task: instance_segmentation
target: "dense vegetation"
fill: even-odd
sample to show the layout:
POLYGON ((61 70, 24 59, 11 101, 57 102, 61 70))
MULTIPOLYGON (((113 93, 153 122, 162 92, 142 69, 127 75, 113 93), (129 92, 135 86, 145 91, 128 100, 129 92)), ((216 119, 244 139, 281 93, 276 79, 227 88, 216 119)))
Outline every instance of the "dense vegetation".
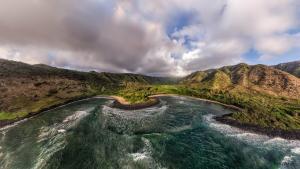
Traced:
POLYGON ((24 63, 4 60, 0 58, 0 120, 15 120, 20 119, 26 116, 34 114, 56 105, 60 105, 70 101, 93 96, 96 95, 110 95, 115 94, 126 86, 131 83, 137 83, 145 85, 156 84, 170 83, 175 80, 171 78, 157 77, 153 77, 135 74, 118 74, 112 73, 82 72, 57 68, 45 65, 29 65, 24 63))
POLYGON ((245 110, 242 112, 235 113, 230 117, 244 123, 256 124, 261 126, 278 128, 285 129, 300 129, 300 100, 292 99, 288 99, 284 97, 277 97, 267 94, 251 90, 248 90, 242 87, 236 87, 232 89, 228 90, 223 90, 203 88, 199 86, 175 85, 151 85, 147 86, 143 85, 137 85, 121 90, 120 90, 119 94, 128 100, 133 103, 137 102, 146 101, 148 96, 159 94, 174 94, 190 96, 212 100, 218 101, 224 103, 234 105, 242 108, 245 110))
POLYGON ((131 85, 121 90, 117 93, 133 103, 147 100, 148 96, 156 94, 175 94, 198 97, 217 101, 228 104, 234 105, 243 108, 245 111, 232 114, 229 118, 237 120, 242 123, 254 124, 265 127, 271 127, 283 129, 300 129, 300 79, 285 72, 262 65, 250 66, 246 64, 239 64, 239 65, 223 67, 219 69, 213 69, 205 71, 198 71, 182 79, 179 84, 173 85, 131 85))
POLYGON ((300 129, 300 82, 299 78, 279 70, 262 65, 251 66, 242 64, 204 71, 198 71, 182 79, 177 83, 176 79, 168 78, 151 77, 142 75, 130 74, 96 73, 98 72, 81 72, 56 68, 44 65, 30 65, 18 62, 0 60, 0 121, 11 120, 16 120, 29 115, 37 113, 52 106, 59 105, 70 101, 92 96, 97 95, 118 95, 123 97, 131 103, 141 103, 149 100, 149 96, 157 94, 174 94, 190 96, 218 101, 223 103, 230 104, 243 108, 244 111, 232 114, 229 118, 237 120, 243 123, 255 124, 260 126, 280 128, 285 130, 292 129, 300 129))

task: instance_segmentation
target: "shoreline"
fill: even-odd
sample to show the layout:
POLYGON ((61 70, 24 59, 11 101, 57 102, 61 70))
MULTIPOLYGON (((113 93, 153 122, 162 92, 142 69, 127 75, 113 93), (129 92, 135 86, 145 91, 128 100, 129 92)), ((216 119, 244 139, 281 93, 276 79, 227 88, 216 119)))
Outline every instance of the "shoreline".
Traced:
MULTIPOLYGON (((118 96, 105 96, 101 95, 97 96, 81 97, 72 99, 59 104, 48 107, 41 110, 37 112, 32 112, 25 116, 24 117, 11 120, 0 120, 0 130, 6 127, 27 119, 33 118, 41 114, 46 112, 68 104, 92 98, 102 97, 103 98, 113 99, 114 101, 112 107, 121 109, 126 110, 135 110, 142 109, 154 106, 160 103, 159 97, 183 97, 202 101, 210 103, 218 104, 230 109, 237 111, 243 111, 243 109, 239 107, 232 105, 227 104, 212 100, 205 99, 192 96, 188 96, 175 94, 157 94, 149 96, 150 100, 146 102, 134 104, 131 104, 122 97, 118 96)), ((245 131, 249 131, 255 133, 269 136, 270 137, 279 137, 290 140, 300 140, 300 130, 287 130, 279 129, 268 127, 262 127, 257 125, 251 124, 242 123, 236 120, 228 118, 232 113, 227 114, 220 116, 214 117, 215 120, 223 124, 238 128, 245 131)))
MULTIPOLYGON (((287 130, 279 129, 268 127, 262 127, 257 125, 251 124, 242 123, 236 120, 227 118, 232 114, 232 113, 224 115, 215 117, 214 118, 215 120, 223 124, 230 125, 228 126, 235 127, 242 130, 264 135, 275 138, 275 137, 279 137, 290 140, 300 140, 300 129, 298 130, 287 130)), ((245 110, 241 108, 236 106, 223 103, 217 101, 200 98, 195 97, 175 94, 155 94, 157 95, 152 95, 148 97, 151 98, 166 97, 170 96, 177 97, 183 97, 202 101, 210 103, 218 104, 230 109, 237 111, 243 111, 245 110)), ((117 96, 117 98, 112 97, 117 100, 118 98, 121 104, 124 100, 126 104, 126 101, 124 98, 117 96)), ((145 104, 146 107, 143 108, 145 108, 148 106, 146 105, 145 104)))
POLYGON ((157 95, 153 95, 149 96, 150 98, 155 97, 173 96, 178 97, 183 97, 192 99, 197 100, 198 100, 210 103, 218 104, 230 109, 238 111, 243 111, 245 110, 241 108, 233 105, 227 104, 220 102, 212 100, 200 98, 192 96, 183 95, 173 94, 155 94, 157 95))
POLYGON ((147 96, 151 99, 153 99, 158 100, 152 103, 150 101, 134 104, 130 104, 126 99, 120 96, 108 96, 111 98, 115 100, 113 104, 117 105, 116 106, 115 108, 118 108, 126 110, 133 110, 147 108, 156 105, 160 103, 159 100, 159 97, 183 97, 198 100, 210 103, 218 104, 227 108, 237 111, 243 111, 243 109, 236 106, 223 103, 217 101, 200 98, 191 96, 180 95, 176 94, 154 94, 156 95, 147 96))
POLYGON ((63 106, 76 102, 85 100, 91 98, 93 98, 93 96, 83 96, 85 97, 72 98, 74 99, 67 100, 59 104, 57 104, 50 106, 46 108, 44 108, 36 112, 29 112, 26 116, 14 119, 4 120, 0 120, 0 130, 10 125, 12 125, 19 122, 24 120, 33 118, 42 114, 46 112, 63 106))
POLYGON ((149 97, 150 99, 148 101, 140 103, 131 104, 122 97, 118 96, 109 96, 114 99, 114 101, 111 106, 111 107, 120 109, 125 110, 135 110, 142 109, 154 106, 159 104, 160 102, 159 98, 157 97, 149 97))
POLYGON ((226 114, 226 115, 214 117, 215 120, 220 123, 228 125, 232 127, 235 127, 244 131, 247 131, 252 132, 257 134, 266 135, 273 138, 278 137, 289 140, 300 140, 300 129, 298 130, 285 130, 276 128, 266 127, 262 127, 254 124, 242 123, 236 120, 228 118, 231 114, 226 114))

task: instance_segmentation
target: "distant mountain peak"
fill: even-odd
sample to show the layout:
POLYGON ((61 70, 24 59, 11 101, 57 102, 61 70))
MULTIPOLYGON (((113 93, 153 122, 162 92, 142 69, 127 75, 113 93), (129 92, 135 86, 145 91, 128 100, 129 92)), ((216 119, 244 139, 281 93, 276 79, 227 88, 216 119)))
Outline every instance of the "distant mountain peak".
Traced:
POLYGON ((297 77, 300 78, 300 60, 296 61, 284 63, 281 63, 277 65, 271 66, 275 68, 289 73, 292 74, 297 77))

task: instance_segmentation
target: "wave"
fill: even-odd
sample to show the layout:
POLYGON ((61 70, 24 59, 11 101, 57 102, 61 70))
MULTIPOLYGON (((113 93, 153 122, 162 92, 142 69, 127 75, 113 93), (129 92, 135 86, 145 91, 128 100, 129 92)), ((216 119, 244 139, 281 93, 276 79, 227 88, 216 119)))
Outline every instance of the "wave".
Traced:
POLYGON ((67 143, 66 142, 65 134, 59 134, 53 137, 49 140, 43 145, 42 150, 38 156, 36 160, 35 166, 32 168, 37 169, 43 168, 46 165, 48 160, 57 152, 61 150, 65 147, 67 143))
POLYGON ((150 169, 166 169, 166 167, 162 167, 162 165, 157 162, 152 156, 153 152, 153 148, 150 141, 147 139, 143 137, 142 136, 143 145, 144 145, 142 149, 140 151, 133 153, 128 154, 129 158, 131 158, 134 163, 142 163, 143 165, 144 166, 150 169))
POLYGON ((300 147, 296 147, 295 149, 294 147, 291 151, 292 153, 300 155, 300 147))
POLYGON ((208 124, 209 126, 210 127, 220 132, 226 136, 231 137, 237 138, 238 139, 249 144, 255 145, 257 147, 266 148, 271 147, 275 148, 280 149, 285 152, 287 152, 285 156, 283 158, 281 162, 280 169, 298 169, 300 165, 300 141, 298 140, 289 140, 278 137, 273 138, 268 136, 249 132, 230 126, 229 125, 220 123, 213 119, 214 115, 210 114, 203 116, 204 122, 208 124))
POLYGON ((143 149, 139 152, 128 154, 133 158, 133 162, 134 161, 137 162, 135 161, 148 160, 152 160, 151 158, 152 148, 151 144, 149 140, 145 138, 142 138, 142 142, 143 140, 144 145, 143 149))
POLYGON ((44 126, 40 128, 40 133, 38 136, 38 142, 42 142, 43 141, 51 138, 58 134, 64 133, 69 129, 76 125, 82 118, 88 115, 88 112, 84 111, 77 111, 71 115, 66 117, 62 122, 63 123, 56 123, 50 126, 44 126))
POLYGON ((299 147, 300 149, 300 141, 298 140, 289 140, 278 137, 271 137, 264 135, 246 131, 229 125, 218 122, 213 119, 214 115, 210 114, 203 116, 203 118, 204 122, 208 124, 209 126, 210 127, 218 131, 227 136, 239 138, 241 140, 252 143, 268 145, 272 145, 290 148, 290 149, 299 147))
POLYGON ((17 126, 17 125, 25 122, 29 119, 31 118, 25 118, 25 119, 15 122, 9 125, 5 126, 1 128, 0 127, 0 132, 1 130, 3 134, 4 133, 8 131, 7 130, 15 126, 17 126))
POLYGON ((168 107, 167 105, 163 105, 159 107, 155 108, 149 108, 131 111, 118 109, 117 108, 113 108, 103 105, 100 117, 103 125, 102 127, 107 128, 112 131, 118 133, 126 133, 128 134, 148 132, 146 131, 160 130, 157 128, 161 127, 158 124, 160 120, 164 115, 168 107))
POLYGON ((42 142, 41 152, 39 154, 36 160, 35 166, 32 168, 37 169, 43 168, 46 165, 48 160, 57 152, 63 149, 64 149, 67 144, 66 139, 67 130, 73 127, 83 118, 89 114, 87 111, 77 111, 71 115, 66 117, 62 122, 63 123, 56 123, 50 126, 45 126, 40 128, 40 132, 39 133, 37 142, 40 143, 42 142))
POLYGON ((281 164, 279 165, 281 165, 279 169, 289 169, 292 167, 289 167, 290 165, 293 161, 294 156, 285 156, 281 162, 281 164))
POLYGON ((79 111, 75 112, 75 113, 71 115, 66 117, 63 121, 63 123, 68 123, 66 122, 74 121, 83 117, 87 115, 88 113, 85 111, 79 111))
POLYGON ((179 127, 175 127, 171 129, 167 130, 167 132, 174 133, 181 132, 187 130, 189 130, 193 128, 194 127, 190 124, 191 125, 184 125, 179 127))
POLYGON ((102 112, 105 114, 112 114, 121 116, 125 118, 141 118, 156 115, 160 114, 166 111, 168 107, 167 105, 163 105, 159 107, 151 107, 143 109, 137 110, 125 110, 114 108, 104 105, 102 109, 102 112))
MULTIPOLYGON (((35 116, 33 116, 31 117, 25 118, 21 120, 14 122, 12 124, 4 126, 5 127, 0 127, 0 131, 4 131, 5 132, 9 129, 18 125, 25 122, 30 119, 35 118, 35 116)), ((88 98, 79 100, 64 104, 65 105, 61 105, 49 110, 43 111, 46 112, 47 112, 59 109, 70 105, 75 103, 84 101, 89 100, 95 98, 100 98, 107 99, 107 97, 91 97, 93 98, 88 98)))

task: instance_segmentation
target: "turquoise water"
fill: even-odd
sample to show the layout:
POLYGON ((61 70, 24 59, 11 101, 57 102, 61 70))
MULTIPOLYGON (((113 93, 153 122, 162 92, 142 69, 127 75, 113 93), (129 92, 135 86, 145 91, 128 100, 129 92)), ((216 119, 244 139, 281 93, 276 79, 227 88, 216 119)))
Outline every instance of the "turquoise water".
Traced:
POLYGON ((29 119, 18 124, 0 130, 0 169, 6 169, 122 169, 156 169, 160 168, 177 169, 300 169, 300 142, 269 137, 246 132, 214 121, 213 116, 230 113, 230 111, 219 105, 181 97, 162 97, 160 105, 151 108, 135 111, 125 111, 111 108, 107 105, 113 101, 103 98, 94 98, 69 104, 44 113, 35 118, 29 119))

